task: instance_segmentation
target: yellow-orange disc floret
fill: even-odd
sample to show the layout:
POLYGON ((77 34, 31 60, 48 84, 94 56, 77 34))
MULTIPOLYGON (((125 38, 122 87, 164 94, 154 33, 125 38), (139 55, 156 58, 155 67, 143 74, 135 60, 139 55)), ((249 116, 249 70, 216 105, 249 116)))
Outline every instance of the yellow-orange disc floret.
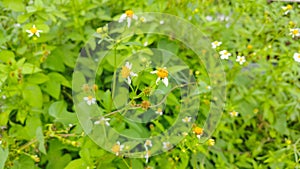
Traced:
POLYGON ((157 71, 157 76, 161 78, 166 78, 168 75, 168 71, 167 70, 163 68, 159 68, 157 71))
POLYGON ((193 132, 197 135, 202 135, 204 130, 203 129, 199 127, 195 127, 193 130, 193 132))
POLYGON ((128 16, 126 17, 132 18, 134 14, 135 13, 131 10, 128 10, 124 13, 128 16))
POLYGON ((294 29, 292 32, 292 34, 296 35, 299 34, 299 30, 298 29, 294 29))
POLYGON ((115 144, 112 148, 112 151, 115 153, 119 153, 121 150, 121 146, 119 144, 115 144))
POLYGON ((32 27, 31 29, 30 27, 30 32, 33 34, 37 33, 37 28, 36 27, 32 27))
POLYGON ((121 72, 122 78, 126 78, 130 76, 130 74, 131 70, 126 66, 122 66, 122 68, 121 72))

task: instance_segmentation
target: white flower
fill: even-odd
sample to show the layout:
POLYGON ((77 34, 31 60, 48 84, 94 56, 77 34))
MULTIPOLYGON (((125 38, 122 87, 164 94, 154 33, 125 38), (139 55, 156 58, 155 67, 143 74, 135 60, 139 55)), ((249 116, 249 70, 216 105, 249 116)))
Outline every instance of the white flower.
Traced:
POLYGON ((121 15, 120 20, 119 18, 119 23, 123 22, 123 21, 127 20, 127 24, 128 28, 130 27, 132 19, 133 19, 137 20, 138 18, 134 13, 132 10, 128 10, 126 11, 125 12, 125 13, 121 15))
POLYGON ((129 77, 135 77, 138 75, 136 74, 135 73, 131 71, 132 67, 132 64, 128 62, 127 63, 126 61, 125 66, 122 67, 121 74, 123 78, 127 78, 128 85, 129 84, 131 84, 131 78, 129 77))
POLYGON ((240 62, 239 63, 241 66, 245 61, 246 63, 246 60, 244 56, 237 56, 236 62, 240 62))
POLYGON ((111 150, 113 151, 111 152, 113 152, 117 155, 115 156, 119 156, 120 152, 123 150, 124 146, 123 144, 122 146, 118 140, 117 143, 113 146, 111 150))
POLYGON ((96 104, 96 99, 91 96, 88 96, 83 98, 87 103, 89 105, 96 104))
POLYGON ((7 97, 4 95, 2 95, 2 99, 5 100, 7 97))
POLYGON ((149 158, 151 154, 149 150, 147 150, 145 155, 146 163, 148 163, 149 158))
POLYGON ((209 86, 206 86, 207 91, 208 90, 211 90, 211 86, 207 85, 209 86))
POLYGON ((0 140, 0 146, 2 144, 2 140, 0 140))
POLYGON ((106 126, 110 126, 110 122, 109 124, 110 118, 107 118, 101 117, 101 119, 94 122, 95 125, 99 124, 103 122, 104 122, 106 126))
POLYGON ((222 56, 219 57, 222 59, 229 59, 229 56, 231 56, 231 52, 230 54, 227 50, 223 50, 218 53, 222 56))
POLYGON ((211 43, 212 47, 213 49, 214 47, 214 49, 222 44, 222 42, 216 41, 215 41, 211 43))
POLYGON ((163 112, 161 108, 158 108, 155 113, 159 115, 163 115, 163 112))
POLYGON ((206 16, 206 20, 210 22, 211 21, 213 20, 213 17, 211 16, 206 16))
POLYGON ((161 25, 164 24, 164 20, 160 20, 162 21, 159 22, 161 25))
POLYGON ((189 134, 187 132, 183 132, 182 134, 183 136, 187 136, 189 134))
POLYGON ((191 121, 191 117, 186 117, 181 120, 185 123, 187 123, 191 121))
POLYGON ((231 111, 233 112, 230 112, 230 116, 233 117, 237 117, 239 113, 235 111, 231 111))
POLYGON ((27 36, 32 37, 33 35, 37 35, 35 36, 40 37, 40 34, 38 33, 44 32, 42 30, 38 30, 34 24, 29 30, 26 30, 27 34, 28 33, 30 34, 27 36))
POLYGON ((294 53, 294 56, 293 57, 296 62, 300 62, 300 53, 294 53))
POLYGON ((292 6, 290 5, 286 5, 288 6, 284 6, 280 7, 284 10, 284 15, 286 15, 292 10, 292 6))
POLYGON ((147 41, 145 42, 144 42, 143 46, 148 46, 148 41, 147 41))
POLYGON ((171 142, 163 142, 163 148, 168 150, 169 149, 173 146, 169 143, 171 142))
POLYGON ((152 143, 151 140, 146 140, 144 144, 145 149, 148 150, 148 146, 151 147, 152 147, 152 143))
POLYGON ((293 39, 295 37, 299 37, 300 35, 300 29, 298 28, 293 28, 295 29, 290 29, 290 35, 292 35, 293 39))
POLYGON ((158 77, 156 81, 156 84, 158 84, 159 80, 162 80, 163 84, 164 83, 167 88, 168 84, 168 72, 166 68, 165 67, 163 68, 159 68, 156 70, 151 72, 151 74, 157 74, 158 77))

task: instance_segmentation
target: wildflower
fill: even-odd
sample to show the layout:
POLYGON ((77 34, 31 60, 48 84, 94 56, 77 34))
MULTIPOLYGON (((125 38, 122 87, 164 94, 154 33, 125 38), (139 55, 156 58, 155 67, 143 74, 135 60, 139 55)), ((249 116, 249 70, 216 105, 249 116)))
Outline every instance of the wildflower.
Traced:
POLYGON ((208 146, 214 146, 215 144, 215 140, 213 139, 209 139, 207 142, 208 146))
POLYGON ((293 142, 289 139, 285 138, 285 142, 288 146, 289 145, 293 142))
POLYGON ((30 34, 27 36, 32 37, 33 35, 37 35, 35 36, 40 37, 40 34, 38 33, 43 32, 42 30, 38 30, 34 24, 29 30, 26 30, 27 34, 28 33, 30 34))
POLYGON ((253 46, 249 44, 248 46, 247 44, 247 49, 249 50, 253 49, 253 46))
POLYGON ((101 117, 101 119, 94 122, 95 125, 99 124, 103 122, 104 122, 106 126, 110 126, 109 120, 111 119, 109 118, 107 118, 101 117))
POLYGON ((293 57, 296 62, 300 62, 300 53, 294 53, 294 56, 293 57))
POLYGON ((295 37, 299 37, 300 35, 300 28, 293 28, 295 29, 290 29, 290 35, 292 35, 293 39, 295 37))
POLYGON ((230 116, 233 117, 237 117, 239 113, 234 110, 235 111, 230 112, 230 116))
POLYGON ((87 103, 89 105, 96 104, 96 99, 91 96, 88 96, 83 98, 87 103))
POLYGON ((147 21, 145 17, 140 17, 140 21, 143 23, 147 21))
POLYGON ((112 152, 113 152, 117 155, 115 156, 119 156, 120 152, 123 150, 124 146, 123 144, 122 146, 118 140, 117 142, 112 148, 112 152))
POLYGON ((216 41, 215 41, 211 43, 213 49, 214 49, 222 44, 222 42, 216 41))
POLYGON ((158 77, 156 81, 156 84, 158 84, 158 81, 161 80, 162 80, 162 81, 165 85, 167 88, 168 84, 168 77, 167 79, 168 75, 168 72, 166 68, 165 67, 163 68, 159 68, 156 70, 151 72, 151 74, 157 74, 158 77))
POLYGON ((292 5, 286 5, 288 6, 283 6, 282 8, 284 12, 284 15, 287 15, 292 9, 293 8, 292 5))
POLYGON ((152 147, 152 143, 151 140, 146 140, 144 144, 145 149, 148 150, 148 146, 151 147, 152 147))
POLYGON ((203 135, 204 131, 203 129, 199 127, 195 127, 193 130, 193 134, 194 132, 199 139, 201 139, 199 138, 203 135))
POLYGON ((122 21, 127 20, 127 24, 128 28, 130 27, 132 19, 133 19, 137 20, 138 18, 134 13, 132 10, 128 10, 126 11, 125 12, 125 13, 121 15, 120 20, 119 18, 119 23, 124 22, 122 21))
POLYGON ((163 112, 161 108, 158 108, 155 113, 159 115, 163 115, 163 112))
POLYGON ((186 117, 181 120, 185 123, 187 123, 191 121, 191 117, 186 117))
POLYGON ((207 85, 209 86, 206 86, 207 91, 208 90, 211 90, 211 86, 207 85))
POLYGON ((2 99, 5 100, 7 98, 6 95, 2 95, 2 99))
POLYGON ((164 24, 164 20, 160 20, 162 21, 159 22, 161 25, 164 24))
POLYGON ((231 56, 231 52, 230 54, 227 50, 223 50, 218 53, 222 56, 219 57, 222 59, 229 59, 229 56, 231 56))
POLYGON ((212 16, 206 16, 206 20, 210 22, 214 19, 213 18, 212 16))
POLYGON ((147 150, 146 153, 145 157, 146 161, 147 164, 150 156, 151 155, 149 150, 147 150))
POLYGON ((241 65, 245 62, 246 62, 246 60, 244 56, 237 56, 237 57, 236 61, 239 62, 240 66, 241 65))
POLYGON ((150 107, 151 103, 149 101, 145 100, 143 102, 142 100, 141 107, 144 109, 148 109, 150 107))
POLYGON ((170 149, 172 146, 170 142, 163 142, 163 148, 166 149, 170 149))
POLYGON ((132 65, 131 63, 127 62, 126 61, 125 66, 122 67, 121 74, 123 78, 127 78, 128 85, 129 84, 131 84, 131 80, 130 77, 135 77, 138 75, 136 74, 135 73, 131 71, 132 65))
POLYGON ((144 47, 148 46, 148 41, 147 41, 145 42, 144 42, 143 46, 146 46, 144 47))
POLYGON ((187 132, 183 132, 182 134, 183 136, 187 136, 189 134, 187 132))

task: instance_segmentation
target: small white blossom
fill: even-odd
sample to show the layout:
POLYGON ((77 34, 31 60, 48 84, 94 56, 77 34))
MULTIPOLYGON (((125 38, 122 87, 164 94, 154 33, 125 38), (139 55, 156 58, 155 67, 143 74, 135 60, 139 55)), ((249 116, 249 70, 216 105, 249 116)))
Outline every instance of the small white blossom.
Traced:
POLYGON ((186 117, 181 120, 185 123, 187 123, 191 121, 191 117, 186 117))
POLYGON ((109 124, 110 118, 107 118, 101 117, 101 119, 94 122, 95 125, 99 124, 104 122, 106 126, 110 126, 110 122, 109 124))
POLYGON ((158 77, 156 81, 156 83, 157 85, 160 80, 162 80, 162 81, 165 85, 167 88, 168 84, 168 72, 166 68, 165 67, 163 68, 159 68, 156 70, 151 72, 151 74, 157 74, 158 77))
POLYGON ((230 116, 233 117, 237 117, 239 113, 235 111, 231 111, 233 112, 230 112, 230 116))
POLYGON ((214 19, 213 18, 212 16, 206 16, 206 20, 210 22, 214 19))
POLYGON ((91 96, 88 96, 83 98, 87 103, 89 105, 96 104, 96 99, 91 96))
POLYGON ((236 62, 239 62, 240 66, 241 65, 246 62, 245 56, 237 56, 236 62))
POLYGON ((121 15, 120 20, 119 18, 119 23, 121 23, 126 20, 127 20, 127 24, 128 28, 130 27, 132 20, 132 19, 137 20, 138 18, 134 13, 132 10, 128 10, 126 11, 125 12, 125 13, 121 15))
POLYGON ((222 42, 216 41, 215 41, 211 43, 213 49, 214 49, 222 44, 222 42))
POLYGON ((293 57, 296 62, 300 62, 300 53, 294 53, 294 56, 293 57))
POLYGON ((295 29, 290 29, 290 36, 291 34, 293 38, 296 37, 300 37, 300 28, 293 28, 295 29))
POLYGON ((159 22, 161 25, 164 24, 164 20, 160 20, 162 21, 159 22))
POLYGON ((162 114, 163 116, 163 112, 161 108, 158 108, 155 113, 161 116, 162 114))
POLYGON ((283 9, 284 13, 284 15, 286 15, 291 12, 293 7, 290 5, 286 5, 288 6, 282 6, 281 8, 283 9))
POLYGON ((168 150, 168 149, 172 148, 172 146, 170 142, 163 142, 163 148, 168 150))
POLYGON ((132 69, 132 64, 128 62, 127 63, 126 61, 125 66, 122 67, 121 73, 122 77, 127 79, 128 84, 131 84, 131 78, 129 77, 135 77, 138 75, 130 70, 132 69))
POLYGON ((2 99, 5 100, 7 98, 6 95, 2 95, 2 99))
POLYGON ((229 59, 229 56, 231 56, 231 52, 230 54, 227 50, 223 50, 218 53, 222 56, 219 57, 222 59, 229 59))
POLYGON ((27 34, 28 33, 30 34, 27 36, 32 37, 33 35, 37 35, 35 36, 40 37, 40 34, 38 33, 44 32, 42 30, 38 30, 34 24, 29 30, 26 30, 27 34))
POLYGON ((113 152, 117 155, 115 156, 119 156, 121 151, 123 150, 124 146, 123 144, 122 146, 118 140, 117 142, 112 148, 112 152, 113 152))
POLYGON ((151 147, 152 147, 152 144, 151 139, 150 141, 149 139, 145 141, 144 146, 146 150, 148 150, 148 146, 151 147))

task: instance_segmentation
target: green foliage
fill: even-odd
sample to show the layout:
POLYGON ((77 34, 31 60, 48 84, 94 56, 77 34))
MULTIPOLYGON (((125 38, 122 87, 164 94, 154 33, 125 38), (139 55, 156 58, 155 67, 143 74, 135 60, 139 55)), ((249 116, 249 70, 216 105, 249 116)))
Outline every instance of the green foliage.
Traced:
MULTIPOLYGON (((256 169, 269 168, 273 169, 300 168, 300 115, 299 111, 300 89, 300 63, 293 59, 294 53, 300 53, 299 37, 291 38, 290 28, 300 28, 299 13, 299 5, 291 2, 292 8, 286 16, 283 7, 289 3, 275 2, 268 4, 265 0, 249 1, 236 0, 228 1, 215 1, 211 0, 201 1, 170 1, 150 0, 146 1, 94 0, 34 0, 2 0, 0 4, 0 134, 0 168, 24 169, 43 168, 49 169, 126 168, 179 168, 252 168, 256 169), (197 27, 203 34, 209 45, 214 41, 222 42, 213 55, 219 57, 219 51, 226 50, 231 53, 228 60, 221 60, 226 74, 226 105, 220 121, 211 121, 212 124, 206 124, 206 119, 210 117, 209 110, 219 98, 211 98, 211 84, 222 83, 218 81, 210 81, 210 76, 218 77, 223 75, 217 73, 211 74, 204 68, 204 61, 195 57, 195 52, 181 42, 174 39, 175 35, 138 34, 118 41, 109 35, 110 27, 105 26, 108 22, 117 21, 127 9, 132 9, 140 18, 143 12, 161 12, 175 15, 186 19, 197 27), (178 56, 188 66, 178 63, 166 69, 175 75, 185 71, 194 76, 199 89, 194 91, 200 101, 199 105, 198 118, 193 124, 193 128, 181 142, 175 137, 171 140, 180 142, 176 147, 164 153, 150 157, 147 164, 144 153, 138 158, 127 158, 123 155, 118 156, 101 148, 91 136, 94 130, 100 129, 97 138, 106 135, 111 140, 119 140, 112 130, 104 130, 105 122, 98 117, 110 117, 109 125, 124 136, 143 138, 154 137, 167 130, 178 120, 180 104, 185 102, 176 86, 166 86, 161 82, 156 86, 156 75, 150 72, 165 65, 146 62, 155 57, 164 64, 171 62, 174 56, 178 56), (151 100, 166 99, 166 108, 163 115, 148 123, 134 123, 126 118, 147 120, 156 116, 157 106, 144 114, 142 103, 151 100), (131 77, 132 85, 112 87, 114 83, 120 84, 125 79, 115 77, 121 72, 126 60, 134 54, 136 59, 129 60, 134 65, 132 71, 138 73, 138 77, 131 77), (96 97, 98 114, 93 111, 78 115, 75 111, 74 100, 82 101, 88 94, 96 97), (86 46, 93 51, 105 44, 112 49, 108 54, 98 51, 97 55, 106 55, 99 66, 94 62, 86 49, 81 49, 86 46), (205 129, 202 139, 198 139, 195 130, 195 126, 215 125, 219 125, 211 137, 205 129), (137 108, 134 114, 123 105, 128 101, 137 108), (40 32, 30 37, 27 30, 32 29, 34 24, 40 32), (236 60, 236 56, 246 56, 246 63, 240 65, 236 60), (84 72, 73 70, 79 64, 87 68, 84 72), (85 52, 87 57, 76 60, 78 56, 85 52), (213 138, 216 145, 203 138, 213 138), (96 74, 94 83, 88 80, 96 74), (164 52, 160 53, 150 48, 155 48, 164 52), (81 123, 78 118, 88 118, 81 123), (237 117, 229 113, 238 112, 237 117), (143 55, 137 54, 142 49, 143 55), (100 125, 94 125, 99 120, 100 125)), ((125 145, 124 151, 135 151, 141 146, 134 142, 124 142, 120 143, 125 145)), ((115 34, 122 32, 126 27, 125 23, 120 24, 120 28, 113 30, 115 34)), ((85 111, 88 106, 85 101, 78 108, 85 111)), ((153 151, 160 151, 158 144, 153 143, 153 151)), ((173 130, 180 131, 186 127, 181 126, 173 130)), ((117 142, 109 142, 111 148, 117 142)), ((192 36, 194 32, 184 32, 192 36)), ((153 28, 158 27, 161 23, 157 23, 153 28)), ((212 67, 215 63, 208 61, 212 67)), ((203 55, 209 51, 203 50, 203 55)))

